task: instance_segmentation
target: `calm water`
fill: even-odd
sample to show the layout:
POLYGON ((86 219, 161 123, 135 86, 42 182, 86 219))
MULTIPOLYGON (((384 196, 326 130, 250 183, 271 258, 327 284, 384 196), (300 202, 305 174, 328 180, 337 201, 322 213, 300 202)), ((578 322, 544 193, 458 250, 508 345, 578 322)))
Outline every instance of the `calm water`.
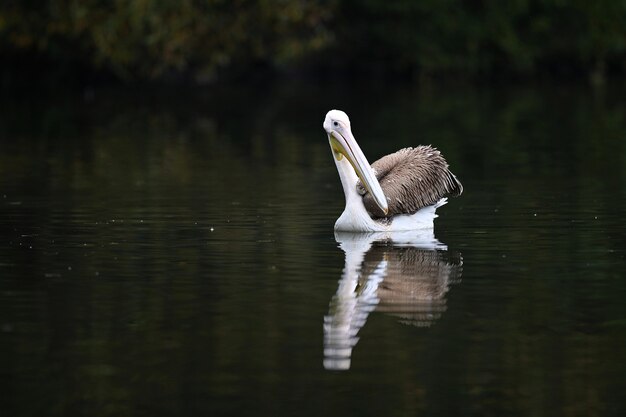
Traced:
POLYGON ((0 405, 2 416, 237 416, 410 416, 622 416, 626 410, 626 209, 626 89, 619 85, 596 91, 577 85, 512 88, 428 88, 331 84, 166 92, 88 90, 83 94, 39 94, 5 97, 0 102, 0 405), (370 161, 404 146, 432 144, 442 151, 465 187, 465 194, 440 209, 434 233, 392 237, 335 235, 332 226, 343 207, 343 194, 321 124, 326 110, 335 107, 349 111, 355 135, 370 161))

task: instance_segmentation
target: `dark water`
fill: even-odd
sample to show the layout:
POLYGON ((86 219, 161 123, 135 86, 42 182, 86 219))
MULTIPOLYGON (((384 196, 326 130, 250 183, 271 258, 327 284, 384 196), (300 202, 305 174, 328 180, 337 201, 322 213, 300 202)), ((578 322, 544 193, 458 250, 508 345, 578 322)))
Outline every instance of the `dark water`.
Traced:
POLYGON ((485 88, 427 88, 330 83, 195 91, 87 91, 83 94, 38 94, 4 97, 0 104, 0 412, 1 416, 169 416, 292 415, 459 416, 622 416, 626 410, 626 225, 626 90, 620 85, 594 90, 577 85, 485 88), (343 208, 343 195, 321 124, 326 111, 335 106, 349 112, 355 134, 370 161, 404 146, 428 143, 440 148, 465 187, 465 194, 439 210, 434 236, 359 239, 333 234, 333 223, 343 208))

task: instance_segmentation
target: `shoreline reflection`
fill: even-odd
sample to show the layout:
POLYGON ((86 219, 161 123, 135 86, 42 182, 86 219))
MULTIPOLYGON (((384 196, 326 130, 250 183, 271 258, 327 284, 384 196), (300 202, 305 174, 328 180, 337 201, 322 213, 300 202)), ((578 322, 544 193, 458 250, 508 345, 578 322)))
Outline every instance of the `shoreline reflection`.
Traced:
POLYGON ((421 231, 360 234, 335 232, 335 238, 345 255, 345 264, 337 291, 330 301, 328 314, 324 318, 324 368, 330 370, 348 370, 351 365, 352 350, 358 342, 358 333, 365 324, 370 313, 377 311, 386 313, 398 318, 400 323, 420 327, 428 327, 441 317, 446 308, 446 296, 451 284, 459 282, 462 272, 462 255, 457 252, 449 252, 446 245, 436 239, 432 230, 421 231))

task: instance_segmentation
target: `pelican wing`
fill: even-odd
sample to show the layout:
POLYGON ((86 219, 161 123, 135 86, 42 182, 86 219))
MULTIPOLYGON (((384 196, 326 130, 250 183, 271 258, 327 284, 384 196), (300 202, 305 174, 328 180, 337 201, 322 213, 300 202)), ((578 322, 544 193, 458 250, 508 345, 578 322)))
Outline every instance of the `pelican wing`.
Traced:
POLYGON ((385 215, 371 196, 360 183, 357 183, 357 191, 362 195, 364 206, 371 215, 378 218, 389 217, 400 214, 412 214, 422 208, 436 203, 445 196, 459 196, 463 190, 462 185, 453 173, 449 171, 447 163, 439 151, 431 146, 419 146, 414 148, 404 148, 392 154, 383 157, 372 164, 373 169, 388 202, 389 212, 385 215))

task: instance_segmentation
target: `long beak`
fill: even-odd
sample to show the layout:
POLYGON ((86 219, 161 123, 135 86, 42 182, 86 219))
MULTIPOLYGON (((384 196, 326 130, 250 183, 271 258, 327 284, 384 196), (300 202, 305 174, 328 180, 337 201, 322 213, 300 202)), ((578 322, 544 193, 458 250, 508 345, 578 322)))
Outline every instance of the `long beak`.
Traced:
POLYGON ((329 139, 336 158, 340 160, 342 156, 345 156, 352 166, 364 186, 373 197, 375 201, 382 211, 386 214, 388 213, 388 207, 386 198, 375 175, 371 167, 350 131, 348 129, 345 136, 333 130, 329 134, 329 139))

